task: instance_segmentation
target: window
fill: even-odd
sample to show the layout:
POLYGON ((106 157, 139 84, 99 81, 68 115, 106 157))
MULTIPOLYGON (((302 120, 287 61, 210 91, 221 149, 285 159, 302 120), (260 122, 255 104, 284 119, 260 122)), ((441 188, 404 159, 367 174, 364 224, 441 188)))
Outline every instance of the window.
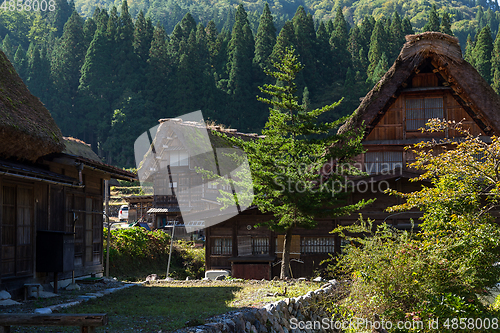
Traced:
POLYGON ((367 152, 365 155, 365 171, 369 174, 388 173, 393 170, 403 167, 403 152, 395 152, 387 151, 385 152, 367 152))
POLYGON ((334 237, 302 237, 301 240, 301 253, 332 253, 335 251, 334 246, 334 237))
POLYGON ((7 185, 2 188, 3 199, 2 202, 2 210, 3 216, 1 225, 2 231, 2 245, 1 276, 20 276, 32 273, 33 263, 33 236, 34 210, 33 189, 31 188, 13 185, 7 185))
POLYGON ((252 254, 255 255, 268 255, 269 253, 269 238, 265 237, 256 237, 252 238, 252 254))
POLYGON ((269 255, 269 237, 245 236, 238 236, 238 256, 244 256, 269 255))
POLYGON ((170 166, 188 166, 189 164, 188 153, 184 151, 171 151, 170 154, 170 166))
POLYGON ((425 127, 425 125, 429 119, 434 118, 444 118, 443 105, 443 99, 441 96, 436 98, 410 98, 406 99, 406 131, 417 131, 421 128, 425 127))
POLYGON ((213 238, 213 244, 211 250, 212 255, 231 255, 232 253, 232 238, 213 238))

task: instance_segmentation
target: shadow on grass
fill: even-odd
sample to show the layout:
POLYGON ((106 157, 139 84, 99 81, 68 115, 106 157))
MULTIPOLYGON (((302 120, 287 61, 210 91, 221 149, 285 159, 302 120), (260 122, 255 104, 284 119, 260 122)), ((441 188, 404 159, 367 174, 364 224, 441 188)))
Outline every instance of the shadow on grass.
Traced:
POLYGON ((185 327, 186 322, 190 322, 188 326, 194 326, 203 324, 205 319, 212 316, 238 309, 229 306, 235 295, 243 287, 238 285, 201 285, 195 286, 154 284, 150 285, 133 287, 82 304, 65 310, 68 313, 108 313, 109 324, 101 328, 97 328, 97 332, 165 332, 185 327))

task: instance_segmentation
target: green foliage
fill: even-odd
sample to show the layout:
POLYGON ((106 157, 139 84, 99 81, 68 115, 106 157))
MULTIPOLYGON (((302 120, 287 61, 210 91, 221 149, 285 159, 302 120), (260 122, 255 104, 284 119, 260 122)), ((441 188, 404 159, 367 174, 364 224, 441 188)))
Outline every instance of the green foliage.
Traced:
MULTIPOLYGON (((403 197, 407 202, 388 208, 389 212, 418 208, 424 212, 419 232, 398 231, 384 224, 376 226, 370 221, 365 222, 361 219, 360 225, 340 227, 333 231, 351 242, 337 264, 337 269, 352 279, 349 296, 340 303, 340 312, 347 316, 371 318, 376 314, 393 322, 410 318, 425 320, 423 333, 430 331, 427 321, 436 318, 444 319, 453 317, 490 318, 495 314, 480 301, 500 280, 500 268, 497 264, 500 247, 500 228, 488 212, 499 204, 499 180, 496 170, 500 153, 500 143, 495 136, 489 144, 463 130, 460 124, 450 123, 434 119, 428 125, 430 131, 453 130, 464 138, 460 140, 446 139, 441 142, 422 142, 414 146, 416 161, 410 166, 424 173, 412 181, 428 180, 432 186, 425 186, 419 191, 404 194, 390 189, 389 193, 403 197), (449 146, 440 153, 438 147, 449 146)), ((438 332, 452 332, 455 330, 445 330, 441 325, 438 332)))
MULTIPOLYGON (((130 279, 144 279, 145 276, 154 273, 163 276, 166 272, 171 236, 161 230, 151 231, 138 227, 111 230, 110 253, 110 275, 130 279)), ((193 248, 191 243, 180 241, 174 244, 174 251, 172 254, 171 274, 176 278, 184 279, 187 275, 193 278, 201 278, 204 273, 204 249, 197 248, 193 248)), ((107 230, 106 228, 103 233, 104 245, 104 259, 107 255, 106 252, 107 230)))
POLYGON ((491 59, 493 47, 493 41, 491 35, 491 31, 489 26, 485 26, 478 35, 472 55, 475 67, 484 79, 489 83, 491 83, 491 59))

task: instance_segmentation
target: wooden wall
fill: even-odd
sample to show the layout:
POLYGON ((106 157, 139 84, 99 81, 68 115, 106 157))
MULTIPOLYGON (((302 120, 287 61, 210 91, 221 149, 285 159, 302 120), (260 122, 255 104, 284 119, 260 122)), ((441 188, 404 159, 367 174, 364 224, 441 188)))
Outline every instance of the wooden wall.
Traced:
MULTIPOLYGON (((444 116, 446 120, 464 121, 465 128, 469 128, 473 135, 478 135, 483 133, 473 120, 459 104, 449 90, 439 90, 437 91, 411 92, 403 92, 390 107, 384 115, 371 131, 369 135, 366 137, 365 141, 394 140, 402 140, 416 138, 438 137, 443 136, 436 133, 422 133, 419 131, 405 131, 405 106, 407 98, 432 97, 443 97, 444 116)), ((451 130, 446 136, 452 137, 458 134, 451 130)))

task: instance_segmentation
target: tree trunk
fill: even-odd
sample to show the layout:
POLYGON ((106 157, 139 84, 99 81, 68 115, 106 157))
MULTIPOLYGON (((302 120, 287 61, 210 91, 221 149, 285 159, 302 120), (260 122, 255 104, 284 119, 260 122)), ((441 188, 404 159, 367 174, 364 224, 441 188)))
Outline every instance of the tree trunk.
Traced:
POLYGON ((289 228, 286 232, 284 240, 283 250, 283 254, 281 266, 281 270, 280 277, 281 279, 288 278, 290 275, 290 253, 292 238, 292 232, 293 228, 289 228))

